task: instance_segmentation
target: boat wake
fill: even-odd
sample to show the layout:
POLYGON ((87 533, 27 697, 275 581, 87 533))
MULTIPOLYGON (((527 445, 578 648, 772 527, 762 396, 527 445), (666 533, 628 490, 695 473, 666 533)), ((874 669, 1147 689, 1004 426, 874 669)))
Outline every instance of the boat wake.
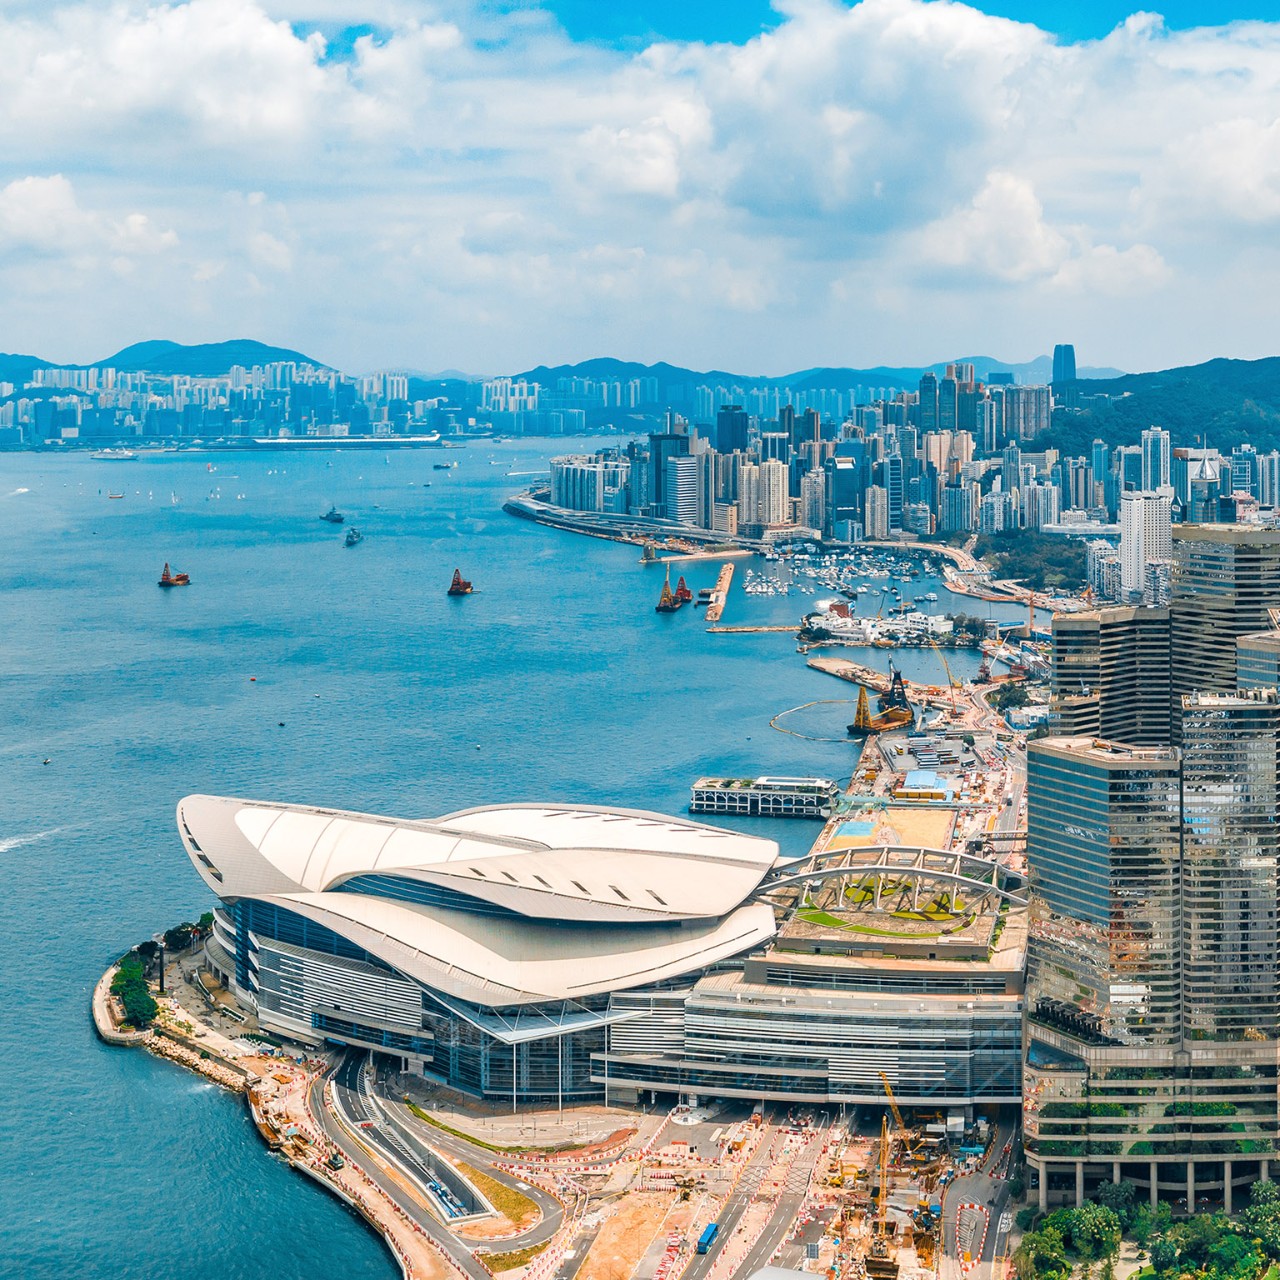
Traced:
POLYGON ((10 492, 7 496, 12 497, 30 493, 30 489, 26 487, 19 487, 10 492))
POLYGON ((0 838, 0 854, 6 853, 16 849, 39 841, 57 834, 63 829, 55 828, 46 831, 30 834, 18 835, 6 838, 0 838))

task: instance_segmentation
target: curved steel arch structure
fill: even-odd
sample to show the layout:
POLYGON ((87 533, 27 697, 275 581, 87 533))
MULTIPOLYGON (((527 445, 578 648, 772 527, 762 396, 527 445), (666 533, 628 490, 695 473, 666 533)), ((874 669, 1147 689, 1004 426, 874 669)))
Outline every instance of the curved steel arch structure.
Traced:
MULTIPOLYGON (((907 846, 862 846, 849 849, 823 850, 804 859, 807 869, 769 877, 758 886, 756 896, 807 882, 837 878, 913 878, 920 882, 937 881, 964 887, 979 895, 995 894, 1014 905, 1025 906, 1028 899, 1003 885, 1000 864, 959 851, 907 846), (877 854, 875 862, 858 861, 856 855, 877 854), (814 863, 837 859, 838 865, 818 866, 814 863)), ((875 905, 880 906, 880 887, 877 883, 875 905)))

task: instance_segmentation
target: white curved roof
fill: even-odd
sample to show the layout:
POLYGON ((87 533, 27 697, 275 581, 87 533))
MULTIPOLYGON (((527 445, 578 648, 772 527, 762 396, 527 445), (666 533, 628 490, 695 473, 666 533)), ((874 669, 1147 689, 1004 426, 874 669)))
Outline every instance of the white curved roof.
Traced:
POLYGON ((178 804, 179 829, 193 862, 213 891, 225 899, 254 898, 276 903, 326 926, 428 986, 485 1006, 562 999, 655 982, 705 966, 764 942, 775 933, 772 909, 746 901, 779 857, 775 842, 657 814, 591 807, 518 805, 467 810, 426 822, 194 794, 178 804), (382 878, 345 892, 342 886, 363 875, 382 878))

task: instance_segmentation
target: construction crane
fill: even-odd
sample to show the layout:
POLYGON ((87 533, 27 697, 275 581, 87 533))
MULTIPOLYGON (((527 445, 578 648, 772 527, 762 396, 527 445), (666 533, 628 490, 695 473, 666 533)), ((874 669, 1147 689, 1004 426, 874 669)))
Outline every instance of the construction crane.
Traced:
POLYGON ((891 1087, 891 1083, 886 1073, 882 1071, 880 1074, 888 1101, 896 1126, 900 1133, 906 1134, 906 1126, 903 1117, 898 1107, 891 1087))
POLYGON ((951 709, 954 714, 957 710, 955 696, 955 689, 958 683, 954 678, 948 663, 941 648, 930 635, 930 643, 940 659, 946 673, 951 709))
POLYGON ((887 1237, 888 1204, 889 1196, 889 1146, 888 1117, 882 1116, 882 1127, 880 1151, 878 1215, 876 1233, 882 1249, 887 1237))
POLYGON ((896 1101, 889 1078, 883 1071, 880 1074, 898 1134, 909 1155, 915 1156, 916 1136, 914 1132, 908 1129, 896 1101))

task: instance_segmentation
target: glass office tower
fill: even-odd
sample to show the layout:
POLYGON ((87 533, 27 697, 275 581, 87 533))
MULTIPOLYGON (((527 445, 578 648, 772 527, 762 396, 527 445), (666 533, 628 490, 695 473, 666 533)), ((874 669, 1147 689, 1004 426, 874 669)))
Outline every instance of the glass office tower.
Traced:
POLYGON ((1183 700, 1183 749, 1134 747, 1089 737, 1043 739, 1028 749, 1028 859, 1031 881, 1024 1081, 1024 1126, 1028 1162, 1038 1175, 1042 1207, 1056 1189, 1081 1200, 1089 1180, 1130 1178, 1156 1196, 1212 1186, 1230 1210, 1234 1190, 1268 1174, 1277 1136, 1276 1042, 1280 1032, 1276 909, 1280 886, 1280 848, 1276 828, 1280 716, 1275 689, 1221 695, 1196 693, 1183 700))

